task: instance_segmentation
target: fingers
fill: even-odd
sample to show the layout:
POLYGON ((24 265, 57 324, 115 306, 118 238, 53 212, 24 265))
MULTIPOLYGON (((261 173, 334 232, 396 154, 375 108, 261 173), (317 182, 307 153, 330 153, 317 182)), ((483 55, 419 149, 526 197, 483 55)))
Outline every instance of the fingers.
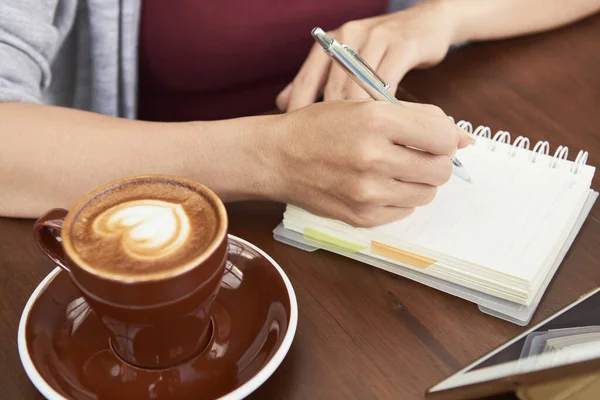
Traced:
MULTIPOLYGON (((379 37, 371 34, 365 45, 360 49, 361 56, 374 70, 378 71, 378 68, 386 53, 387 45, 387 41, 379 40, 379 37)), ((346 77, 342 94, 345 99, 356 99, 369 98, 369 95, 357 84, 353 80, 348 78, 346 73, 346 77)), ((388 82, 386 77, 380 74, 381 77, 388 82)))
POLYGON ((319 195, 318 192, 315 196, 319 206, 316 207, 311 204, 297 204, 308 211, 324 217, 337 219, 356 227, 371 227, 381 225, 403 219, 409 216, 414 212, 414 208, 399 207, 391 206, 377 206, 379 205, 357 207, 346 204, 338 200, 333 200, 325 195, 319 195))
MULTIPOLYGON (((346 94, 344 93, 347 83, 350 79, 345 70, 333 62, 330 66, 328 78, 324 90, 324 101, 344 99, 346 94)), ((357 52, 360 52, 364 39, 363 29, 359 28, 352 22, 343 26, 336 32, 331 35, 338 41, 349 46, 357 52)))
POLYGON ((395 94, 398 86, 400 82, 408 71, 413 68, 413 64, 409 55, 403 46, 396 45, 388 48, 386 53, 379 65, 377 70, 379 75, 390 85, 389 92, 395 94))
POLYGON ((390 174, 383 171, 376 165, 367 171, 356 173, 342 183, 338 183, 338 190, 343 194, 342 199, 346 200, 348 204, 356 208, 364 206, 389 206, 409 208, 423 206, 430 203, 434 198, 437 186, 445 183, 450 177, 451 169, 449 159, 446 155, 446 161, 440 159, 439 163, 440 167, 430 173, 431 177, 429 181, 436 184, 423 183, 423 177, 417 176, 430 168, 426 165, 416 165, 415 169, 419 171, 415 175, 414 182, 406 182, 393 177, 404 172, 400 171, 394 171, 390 174))
POLYGON ((330 58, 324 54, 320 45, 314 44, 309 54, 292 83, 289 94, 281 93, 277 100, 277 104, 283 110, 292 111, 314 103, 318 96, 325 82, 331 62, 330 58), (286 104, 284 103, 288 95, 289 99, 286 104))
POLYGON ((340 192, 342 196, 333 199, 324 193, 313 195, 312 200, 319 199, 325 212, 329 217, 342 220, 354 226, 375 226, 406 218, 418 207, 426 205, 433 201, 437 191, 437 187, 424 184, 403 182, 379 176, 372 176, 355 179, 348 185, 342 185, 340 192))
POLYGON ((434 186, 440 186, 446 183, 450 179, 452 172, 452 164, 449 156, 445 155, 435 155, 422 151, 402 146, 391 146, 386 153, 386 157, 380 165, 380 171, 387 176, 397 180, 409 183, 419 183, 434 186))
POLYGON ((359 227, 373 227, 400 220, 409 216, 414 212, 414 208, 406 208, 400 207, 387 206, 383 207, 375 207, 367 212, 363 212, 357 211, 342 215, 341 219, 352 226, 359 227))
POLYGON ((276 98, 276 104, 277 108, 281 111, 285 111, 288 107, 291 96, 292 89, 293 87, 292 83, 289 83, 279 94, 276 98))
MULTIPOLYGON (((433 200, 437 191, 437 187, 425 184, 404 182, 392 179, 381 179, 371 190, 372 193, 367 192, 373 199, 377 199, 376 205, 392 207, 413 208, 427 205, 433 200)), ((367 185, 367 190, 370 188, 367 185)))
POLYGON ((390 138, 395 144, 416 148, 435 155, 447 155, 452 156, 458 148, 459 134, 458 128, 446 117, 440 116, 434 116, 424 113, 398 113, 398 124, 401 128, 388 133, 390 138))
POLYGON ((459 128, 459 139, 458 148, 461 149, 466 147, 469 145, 473 144, 475 141, 475 137, 471 134, 461 128, 459 128))
POLYGON ((459 128, 437 107, 429 105, 421 105, 406 103, 400 105, 382 102, 365 102, 360 104, 361 109, 356 117, 362 119, 372 133, 387 136, 393 144, 411 147, 422 150, 435 155, 452 155, 456 152, 460 135, 459 128))
POLYGON ((448 155, 435 155, 417 149, 396 145, 387 139, 380 137, 359 145, 349 157, 349 164, 354 167, 354 173, 360 175, 379 175, 388 178, 411 183, 419 183, 437 186, 445 184, 450 178, 452 171, 452 164, 448 155))
POLYGON ((458 142, 457 148, 460 149, 467 147, 475 142, 475 137, 470 133, 463 129, 458 127, 454 123, 439 107, 433 105, 427 104, 411 103, 405 102, 407 103, 402 103, 404 106, 418 110, 433 115, 439 116, 443 116, 447 117, 450 121, 454 125, 459 137, 458 142))
POLYGON ((349 216, 353 225, 378 225, 407 217, 417 207, 427 205, 434 199, 437 189, 433 186, 422 184, 401 182, 391 179, 365 179, 356 183, 345 201, 349 210, 349 216))

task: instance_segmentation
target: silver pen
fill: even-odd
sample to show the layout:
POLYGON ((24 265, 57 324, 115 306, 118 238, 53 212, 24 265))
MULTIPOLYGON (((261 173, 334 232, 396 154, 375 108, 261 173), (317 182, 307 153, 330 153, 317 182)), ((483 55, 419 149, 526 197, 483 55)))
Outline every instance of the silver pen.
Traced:
MULTIPOLYGON (((330 57, 348 73, 348 75, 370 95, 373 99, 387 101, 396 104, 402 104, 388 91, 389 86, 363 58, 350 47, 337 41, 329 36, 319 27, 315 27, 312 31, 312 35, 330 57)), ((471 178, 462 164, 456 157, 452 157, 453 173, 467 182, 472 183, 471 178)))

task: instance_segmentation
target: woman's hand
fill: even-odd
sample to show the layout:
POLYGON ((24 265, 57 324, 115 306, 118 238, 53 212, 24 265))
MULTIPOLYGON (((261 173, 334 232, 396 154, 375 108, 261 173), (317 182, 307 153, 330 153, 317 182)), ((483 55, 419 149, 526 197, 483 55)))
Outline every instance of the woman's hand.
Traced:
MULTIPOLYGON (((398 84, 406 73, 413 68, 426 67, 439 63, 445 56, 452 42, 453 30, 450 14, 443 9, 443 2, 426 0, 406 10, 372 18, 348 22, 336 30, 327 33, 339 41, 350 46, 366 60, 390 86, 390 91, 395 94, 398 84)), ((369 97, 339 66, 332 63, 330 57, 323 52, 320 45, 315 44, 295 78, 277 97, 277 107, 283 111, 292 111, 312 103, 322 94, 325 100, 354 99, 369 97)))
POLYGON ((437 187, 448 181, 452 170, 450 157, 456 150, 473 142, 464 131, 457 126, 436 106, 407 103, 399 105, 370 100, 366 101, 338 101, 315 104, 294 112, 278 116, 279 120, 266 127, 268 134, 264 141, 265 161, 271 180, 272 198, 297 205, 319 215, 339 219, 355 226, 373 226, 404 218, 416 207, 428 204, 435 196, 437 187))

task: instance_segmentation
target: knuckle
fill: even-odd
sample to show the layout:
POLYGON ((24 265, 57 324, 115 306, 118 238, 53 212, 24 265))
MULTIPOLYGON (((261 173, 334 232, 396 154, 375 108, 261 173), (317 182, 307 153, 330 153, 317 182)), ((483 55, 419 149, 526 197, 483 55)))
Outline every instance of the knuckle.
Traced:
POLYGON ((402 49, 405 54, 410 57, 415 55, 418 54, 422 45, 418 40, 412 37, 404 37, 402 41, 402 49))
POLYGON ((353 226, 356 227, 363 227, 365 226, 365 222, 363 217, 356 212, 353 212, 348 218, 348 223, 353 226))
POLYGON ((359 227, 368 227, 372 226, 376 224, 376 220, 374 215, 374 211, 371 208, 363 207, 355 210, 352 216, 352 225, 359 227))
POLYGON ((422 153, 412 153, 408 162, 408 164, 413 171, 416 177, 425 177, 419 180, 420 182, 435 186, 440 186, 446 183, 450 179, 452 172, 452 165, 448 156, 442 155, 434 155, 421 152, 422 153))
POLYGON ((376 170, 380 170, 382 165, 385 161, 382 149, 377 145, 368 143, 358 147, 356 152, 355 165, 357 170, 361 172, 367 172, 376 170))
POLYGON ((358 207, 359 211, 365 211, 362 210, 363 206, 367 206, 375 203, 377 199, 377 192, 373 187, 368 181, 364 179, 359 179, 357 183, 351 186, 349 196, 356 206, 358 207))
POLYGON ((360 28, 360 24, 361 25, 359 21, 350 21, 345 23, 341 26, 339 30, 343 37, 349 33, 357 32, 360 28))
POLYGON ((380 25, 376 25, 370 30, 370 34, 375 40, 384 38, 388 36, 388 30, 386 26, 384 25, 378 24, 380 25))
POLYGON ((368 101, 360 104, 360 111, 361 113, 360 118, 365 124, 365 128, 366 132, 373 133, 379 133, 387 126, 388 122, 389 115, 385 112, 386 108, 378 102, 368 101))
POLYGON ((324 90, 324 98, 327 100, 335 99, 339 99, 342 98, 343 93, 344 89, 343 82, 331 81, 329 81, 326 86, 324 90))
POLYGON ((428 112, 434 115, 441 116, 446 116, 445 112, 438 106, 430 104, 426 104, 425 107, 428 112))
POLYGON ((424 206, 431 203, 435 197, 437 191, 437 187, 433 186, 426 185, 422 185, 414 191, 414 206, 424 206))
POLYGON ((310 85, 314 82, 314 78, 310 72, 306 69, 302 69, 296 76, 293 81, 295 86, 306 86, 310 85))
POLYGON ((435 157, 423 152, 414 151, 409 153, 407 162, 407 166, 415 173, 415 176, 425 176, 428 169, 432 168, 430 158, 435 157))
POLYGON ((450 180, 452 173, 452 164, 450 161, 449 157, 444 156, 440 156, 435 158, 434 164, 434 169, 436 173, 437 181, 433 183, 437 186, 440 186, 446 183, 450 180))

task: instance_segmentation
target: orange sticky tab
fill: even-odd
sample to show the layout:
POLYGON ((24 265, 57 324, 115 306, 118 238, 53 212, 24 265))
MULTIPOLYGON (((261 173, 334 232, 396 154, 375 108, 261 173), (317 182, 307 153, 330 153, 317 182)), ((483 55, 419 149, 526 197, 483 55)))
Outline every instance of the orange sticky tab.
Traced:
POLYGON ((432 259, 415 254, 378 242, 372 241, 371 244, 371 252, 374 254, 407 264, 417 268, 425 268, 435 263, 437 261, 432 259))

